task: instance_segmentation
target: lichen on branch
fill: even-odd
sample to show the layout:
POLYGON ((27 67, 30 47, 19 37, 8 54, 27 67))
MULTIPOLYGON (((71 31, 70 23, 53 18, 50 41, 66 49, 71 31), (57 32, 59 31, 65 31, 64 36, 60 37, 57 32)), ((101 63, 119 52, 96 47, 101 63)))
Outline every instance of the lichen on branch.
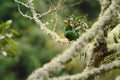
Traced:
MULTIPOLYGON (((70 47, 71 48, 66 49, 64 52, 53 59, 48 63, 43 66, 43 67, 36 70, 29 76, 27 80, 45 80, 49 78, 54 72, 58 71, 58 72, 65 68, 65 64, 70 62, 73 58, 74 57, 78 56, 82 49, 88 44, 98 35, 100 30, 103 31, 105 27, 108 27, 105 25, 110 25, 114 26, 114 28, 108 35, 108 39, 109 37, 109 35, 113 35, 115 33, 116 35, 115 31, 119 32, 120 27, 119 29, 118 25, 120 22, 120 0, 104 0, 103 2, 99 0, 101 3, 102 9, 97 21, 93 23, 93 24, 89 30, 84 33, 74 42, 73 43, 70 47), (105 3, 106 1, 110 3, 105 3), (105 5, 106 4, 108 5, 105 5)), ((19 8, 19 11, 24 17, 31 18, 38 24, 40 28, 45 34, 50 35, 52 39, 53 39, 57 42, 62 43, 69 43, 67 39, 63 39, 55 32, 49 29, 46 25, 46 24, 41 21, 39 17, 41 17, 46 15, 53 11, 55 11, 59 10, 60 4, 62 0, 59 0, 58 5, 54 8, 49 10, 45 13, 42 14, 37 13, 33 4, 33 0, 28 1, 28 3, 23 3, 18 0, 14 0, 20 5, 22 5, 30 9, 32 16, 30 16, 23 14, 21 10, 19 8), (39 16, 37 15, 39 14, 39 16)), ((56 79, 61 80, 69 79, 71 80, 78 79, 82 79, 81 76, 87 77, 87 78, 91 76, 95 75, 95 73, 100 74, 103 72, 101 71, 105 72, 112 69, 117 66, 118 69, 120 66, 120 61, 116 61, 110 64, 104 65, 104 67, 100 67, 97 64, 97 66, 93 65, 94 67, 98 67, 100 68, 94 69, 91 71, 87 70, 87 73, 85 70, 84 72, 80 74, 76 74, 72 76, 69 76, 51 79, 52 80, 56 79), (112 65, 112 67, 110 67, 108 66, 112 65), (117 62, 118 64, 118 65, 116 64, 117 62), (105 67, 106 65, 107 67, 105 67)), ((110 47, 112 50, 116 50, 117 51, 119 47, 119 45, 115 45, 118 47, 110 47)), ((110 51, 109 47, 106 46, 105 47, 106 51, 107 50, 105 53, 108 53, 109 49, 110 51)), ((90 58, 94 57, 95 61, 94 62, 98 59, 98 56, 90 56, 92 57, 90 58)), ((105 44, 107 45, 108 43, 105 39, 105 44)), ((99 48, 99 49, 101 52, 101 48, 99 48)), ((103 58, 99 61, 101 62, 101 61, 103 58)), ((88 63, 91 63, 92 59, 91 61, 88 63)), ((111 40, 113 38, 112 36, 111 40)), ((97 50, 96 53, 98 53, 97 50)), ((106 54, 105 58, 107 56, 106 54)), ((112 54, 114 53, 109 53, 112 54)), ((102 51, 104 52, 104 50, 102 51)), ((93 52, 95 52, 94 50, 93 52)))

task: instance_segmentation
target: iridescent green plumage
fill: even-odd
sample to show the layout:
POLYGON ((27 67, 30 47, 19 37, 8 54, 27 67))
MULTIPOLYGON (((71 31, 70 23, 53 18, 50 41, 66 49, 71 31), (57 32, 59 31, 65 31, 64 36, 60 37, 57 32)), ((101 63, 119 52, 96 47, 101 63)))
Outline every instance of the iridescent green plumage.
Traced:
POLYGON ((75 26, 74 19, 76 18, 72 17, 66 21, 65 22, 66 25, 64 34, 66 38, 70 41, 75 40, 80 36, 78 34, 75 30, 75 26))
POLYGON ((66 23, 65 30, 64 34, 66 38, 70 41, 75 40, 79 37, 82 32, 85 32, 88 27, 84 20, 84 16, 83 18, 81 17, 77 17, 77 18, 74 16, 69 16, 71 17, 64 21, 65 25, 66 23))
POLYGON ((66 38, 70 40, 70 41, 75 40, 79 37, 78 33, 76 33, 76 32, 72 30, 68 30, 64 32, 66 38))

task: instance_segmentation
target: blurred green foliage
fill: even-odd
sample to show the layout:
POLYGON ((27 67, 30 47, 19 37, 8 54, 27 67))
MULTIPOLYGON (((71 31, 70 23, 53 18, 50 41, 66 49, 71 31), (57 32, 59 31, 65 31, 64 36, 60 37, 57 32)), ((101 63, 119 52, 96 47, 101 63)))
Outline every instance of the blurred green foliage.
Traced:
POLYGON ((18 35, 19 34, 15 29, 11 29, 10 26, 10 25, 12 22, 12 20, 9 20, 5 22, 0 24, 0 54, 4 56, 14 56, 15 51, 16 51, 15 47, 18 43, 14 40, 13 39, 14 35, 18 35))
MULTIPOLYGON (((14 22, 11 24, 13 31, 12 29, 11 31, 16 34, 17 32, 15 31, 13 30, 16 30, 18 31, 19 35, 14 38, 15 41, 19 42, 19 45, 17 45, 17 52, 15 52, 15 57, 3 57, 2 55, 0 62, 0 80, 25 80, 31 72, 37 68, 44 66, 42 65, 48 62, 54 57, 61 52, 62 52, 63 49, 60 49, 59 45, 54 42, 50 37, 44 34, 34 22, 34 21, 28 19, 20 15, 19 11, 18 13, 17 4, 13 1, 15 0, 0 0, 0 6, 1 4, 0 11, 0 23, 3 23, 7 21, 7 20, 11 20, 14 22)), ((70 16, 74 14, 75 16, 79 16, 82 14, 86 15, 87 14, 88 14, 88 18, 90 21, 94 21, 97 17, 99 12, 100 12, 100 6, 97 0, 94 0, 95 2, 88 0, 87 2, 87 0, 82 3, 72 7, 64 8, 64 9, 59 11, 58 13, 58 17, 57 30, 60 35, 63 33, 64 24, 63 21, 64 20, 70 16)), ((73 74, 79 72, 84 68, 84 64, 77 59, 77 62, 76 60, 66 65, 67 66, 65 71, 61 73, 65 74, 70 73, 68 74, 73 74)), ((51 5, 56 5, 58 0, 51 0, 52 2, 52 4, 50 4, 49 0, 33 0, 36 2, 34 2, 37 12, 44 12, 48 10, 51 5)), ((48 25, 49 29, 53 29, 54 21, 52 22, 50 18, 54 18, 54 14, 51 13, 45 17, 44 17, 40 19, 44 22, 49 20, 52 23, 48 25)), ((66 0, 65 4, 63 5, 64 7, 68 6, 73 3, 77 2, 79 0, 66 0)), ((24 7, 20 6, 22 11, 25 12, 26 9, 24 7)), ((23 2, 28 1, 26 0, 22 0, 23 2)), ((27 10, 27 13, 29 13, 29 10, 27 10)))

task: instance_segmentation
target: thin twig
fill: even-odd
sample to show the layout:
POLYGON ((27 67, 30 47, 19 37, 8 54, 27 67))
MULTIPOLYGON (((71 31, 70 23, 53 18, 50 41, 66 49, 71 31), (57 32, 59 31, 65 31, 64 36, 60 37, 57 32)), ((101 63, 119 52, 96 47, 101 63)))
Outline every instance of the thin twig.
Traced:
POLYGON ((24 6, 27 8, 29 8, 29 5, 26 4, 21 1, 17 0, 14 0, 15 2, 24 6))
POLYGON ((30 16, 28 16, 28 15, 23 13, 20 8, 19 3, 18 6, 18 10, 21 15, 25 17, 30 19, 31 20, 34 18, 30 16))

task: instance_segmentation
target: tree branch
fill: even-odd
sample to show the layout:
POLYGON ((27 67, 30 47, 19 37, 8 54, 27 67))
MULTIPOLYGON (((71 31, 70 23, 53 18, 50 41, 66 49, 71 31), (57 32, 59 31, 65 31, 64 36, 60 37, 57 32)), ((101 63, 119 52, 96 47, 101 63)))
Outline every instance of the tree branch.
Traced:
POLYGON ((66 76, 55 78, 47 79, 50 80, 85 80, 91 77, 92 75, 92 77, 98 75, 102 74, 103 73, 107 72, 114 69, 120 69, 120 61, 119 60, 117 61, 118 60, 114 61, 108 64, 102 65, 98 68, 95 68, 84 72, 73 75, 69 75, 68 77, 68 75, 66 76))
POLYGON ((101 7, 100 17, 101 16, 102 16, 107 8, 109 7, 112 1, 110 0, 99 0, 101 7))
POLYGON ((108 43, 115 43, 114 37, 118 38, 118 37, 120 34, 120 23, 110 32, 109 32, 107 40, 108 43))
POLYGON ((69 43, 67 39, 61 39, 59 35, 56 33, 47 28, 45 24, 41 22, 41 19, 40 21, 38 15, 37 17, 37 12, 35 10, 32 2, 29 2, 29 6, 33 15, 33 18, 36 23, 40 26, 41 30, 43 30, 44 33, 50 35, 56 42, 64 44, 69 43))
MULTIPOLYGON (((71 47, 63 52, 63 54, 58 56, 50 62, 44 65, 42 68, 38 69, 34 72, 28 77, 28 80, 40 80, 38 79, 42 80, 47 79, 50 75, 51 74, 56 71, 60 71, 61 70, 65 67, 64 64, 71 61, 72 58, 80 54, 76 53, 75 52, 75 51, 79 51, 85 46, 86 46, 98 33, 99 35, 98 30, 102 30, 102 28, 103 28, 105 24, 109 22, 113 16, 112 15, 114 14, 110 13, 115 11, 116 13, 116 8, 119 7, 120 3, 120 0, 113 0, 112 4, 109 7, 104 13, 103 16, 99 17, 98 21, 93 24, 91 30, 90 28, 87 32, 80 36, 77 41, 73 43, 71 47)), ((47 32, 51 35, 51 33, 54 34, 51 31, 47 30, 45 26, 42 23, 36 16, 36 12, 32 8, 31 6, 31 9, 33 13, 34 19, 36 22, 37 23, 41 26, 41 29, 47 32)))

